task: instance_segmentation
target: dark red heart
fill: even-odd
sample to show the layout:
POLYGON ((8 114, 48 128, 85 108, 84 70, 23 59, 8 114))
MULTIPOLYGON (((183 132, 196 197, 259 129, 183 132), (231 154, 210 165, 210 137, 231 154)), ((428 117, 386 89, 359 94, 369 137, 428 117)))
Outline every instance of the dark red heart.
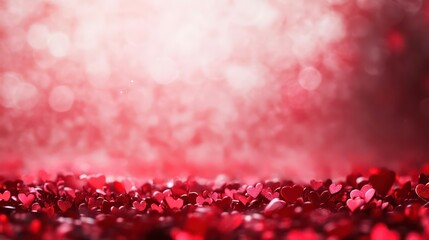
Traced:
POLYGON ((57 204, 59 208, 62 212, 65 212, 72 207, 72 203, 68 201, 59 200, 58 199, 57 204))
POLYGON ((417 185, 415 189, 416 194, 421 198, 425 200, 429 200, 429 183, 425 184, 427 185, 419 184, 417 185))
POLYGON ((293 203, 294 202, 299 198, 302 197, 303 193, 304 190, 302 186, 298 185, 293 185, 295 186, 286 186, 281 189, 280 193, 283 198, 284 199, 288 201, 293 203))
POLYGON ((374 174, 369 177, 369 182, 379 195, 385 196, 388 193, 396 179, 396 175, 393 171, 385 169, 378 169, 378 173, 374 174))

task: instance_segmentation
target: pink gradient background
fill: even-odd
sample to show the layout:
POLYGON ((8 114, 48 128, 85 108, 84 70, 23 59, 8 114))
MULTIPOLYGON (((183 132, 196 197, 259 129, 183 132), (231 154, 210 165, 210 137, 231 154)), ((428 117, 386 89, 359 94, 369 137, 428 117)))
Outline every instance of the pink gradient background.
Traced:
POLYGON ((140 176, 175 176, 191 174, 207 177, 219 175, 270 177, 274 176, 302 178, 338 176, 352 170, 376 166, 385 166, 400 171, 427 163, 429 135, 429 1, 418 0, 374 1, 366 0, 294 1, 247 1, 162 1, 148 0, 123 3, 117 0, 69 1, 40 1, 6 0, 0 2, 0 158, 2 174, 25 173, 42 169, 52 172, 70 171, 140 176))

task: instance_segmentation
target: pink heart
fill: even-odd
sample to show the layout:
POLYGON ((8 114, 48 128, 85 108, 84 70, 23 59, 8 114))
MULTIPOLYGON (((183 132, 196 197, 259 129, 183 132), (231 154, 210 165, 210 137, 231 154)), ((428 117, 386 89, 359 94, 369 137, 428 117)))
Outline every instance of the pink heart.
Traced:
POLYGON ((145 201, 139 201, 141 202, 135 201, 133 202, 133 206, 136 210, 140 211, 144 211, 146 209, 146 205, 147 205, 145 201))
POLYGON ((374 188, 369 184, 367 184, 365 185, 361 188, 361 192, 364 194, 369 190, 374 188))
POLYGON ((219 198, 219 194, 217 192, 213 192, 211 195, 211 197, 213 200, 217 200, 219 198))
POLYGON ((234 198, 233 194, 237 192, 237 191, 233 189, 234 190, 231 190, 227 188, 225 188, 225 195, 231 198, 234 198))
POLYGON ((206 203, 210 205, 211 205, 212 201, 213 202, 212 198, 205 198, 201 196, 198 196, 196 198, 196 202, 200 205, 204 205, 202 204, 206 203))
POLYGON ((364 196, 364 194, 359 190, 355 189, 351 191, 350 194, 350 198, 354 199, 355 198, 363 198, 364 196))
POLYGON ((251 186, 247 187, 247 193, 254 198, 258 198, 257 197, 261 192, 263 188, 263 185, 261 183, 257 183, 255 187, 251 186))
POLYGON ((33 202, 35 198, 36 197, 32 194, 31 193, 27 195, 24 193, 19 193, 18 195, 18 199, 22 202, 24 207, 28 208, 33 202))
POLYGON ((100 189, 105 185, 106 181, 106 177, 103 175, 96 175, 98 176, 93 176, 89 177, 88 182, 90 186, 96 189, 100 189))
POLYGON ((366 191, 365 196, 364 198, 366 203, 369 203, 373 198, 375 194, 375 189, 368 189, 370 190, 366 191))
POLYGON ((342 186, 343 185, 339 184, 332 183, 329 187, 329 191, 331 194, 335 194, 341 191, 342 187, 342 186))
POLYGON ((353 212, 358 208, 364 204, 364 200, 360 198, 356 198, 354 199, 348 199, 346 203, 348 207, 351 211, 352 212, 353 212))
POLYGON ((7 190, 3 192, 3 194, 0 193, 0 201, 8 201, 10 199, 11 195, 11 193, 7 190))
POLYGON ((162 207, 157 205, 153 203, 152 205, 151 203, 151 209, 160 213, 164 212, 163 211, 162 207))
POLYGON ((57 204, 59 208, 62 212, 65 212, 72 207, 72 203, 68 201, 59 200, 58 199, 57 204))
POLYGON ((180 209, 183 205, 184 202, 183 199, 180 198, 176 199, 172 198, 174 197, 169 196, 165 198, 168 205, 171 209, 180 209))

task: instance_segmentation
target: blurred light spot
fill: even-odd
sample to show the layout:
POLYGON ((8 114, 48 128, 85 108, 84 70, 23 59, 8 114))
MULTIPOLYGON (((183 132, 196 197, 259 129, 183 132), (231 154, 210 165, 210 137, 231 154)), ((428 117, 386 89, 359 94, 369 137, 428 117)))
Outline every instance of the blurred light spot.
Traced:
POLYGON ((31 26, 27 33, 27 43, 34 49, 42 49, 46 47, 48 40, 49 36, 49 32, 48 28, 44 25, 36 23, 32 25, 31 26))
POLYGON ((301 87, 309 91, 310 91, 314 90, 318 88, 322 80, 322 76, 318 70, 312 67, 306 67, 300 71, 298 81, 301 87))
POLYGON ((357 5, 360 9, 368 11, 370 11, 378 9, 383 5, 384 1, 370 0, 357 0, 357 5))
POLYGON ((251 66, 243 65, 231 65, 226 68, 225 72, 225 76, 228 84, 235 90, 245 92, 254 88, 258 86, 262 83, 261 74, 258 70, 251 66))
POLYGON ((156 59, 155 59, 150 63, 148 64, 147 69, 148 73, 153 81, 154 81, 160 84, 166 84, 171 83, 171 82, 176 80, 179 74, 179 72, 177 64, 171 59, 167 57, 160 57, 156 59))
POLYGON ((69 39, 67 35, 63 33, 59 32, 58 32, 51 34, 48 44, 49 51, 51 55, 58 58, 66 56, 68 52, 70 43, 69 44, 69 39))
POLYGON ((2 105, 7 108, 16 108, 26 110, 30 109, 36 105, 38 98, 38 92, 37 88, 33 85, 29 83, 23 81, 16 73, 11 72, 9 73, 5 73, 0 80, 0 91, 1 95, 2 105))
POLYGON ((419 12, 423 5, 423 0, 396 0, 396 1, 405 11, 409 13, 414 14, 418 12, 419 12))
POLYGON ((404 37, 400 32, 396 31, 392 31, 392 32, 388 34, 387 39, 387 43, 389 47, 392 51, 399 52, 403 50, 405 46, 405 41, 404 37))
POLYGON ((49 99, 49 105, 51 109, 57 112, 65 112, 71 109, 75 99, 74 93, 69 87, 65 86, 57 86, 50 92, 49 99))

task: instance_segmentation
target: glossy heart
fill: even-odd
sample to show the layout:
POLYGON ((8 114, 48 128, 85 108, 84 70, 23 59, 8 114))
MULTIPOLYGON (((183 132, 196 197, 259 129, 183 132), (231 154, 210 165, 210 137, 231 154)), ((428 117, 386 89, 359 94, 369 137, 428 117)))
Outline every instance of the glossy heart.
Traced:
POLYGON ((28 208, 33 202, 35 199, 35 195, 30 193, 30 194, 26 195, 28 194, 23 193, 19 193, 18 195, 18 199, 22 202, 24 206, 28 208))
POLYGON ((346 203, 347 207, 349 208, 351 212, 353 212, 358 208, 364 204, 365 200, 360 198, 356 198, 354 199, 348 199, 346 203))
POLYGON ((144 201, 139 201, 141 202, 135 201, 133 202, 133 206, 136 210, 140 211, 144 211, 146 208, 147 203, 144 201))
POLYGON ((183 199, 180 198, 176 199, 172 198, 174 197, 169 196, 165 198, 166 201, 168 205, 171 209, 180 209, 183 205, 184 202, 183 199))
POLYGON ((295 185, 293 186, 286 186, 281 189, 280 193, 284 200, 294 203, 292 202, 294 202, 303 195, 303 187, 299 185, 295 185))
POLYGON ((58 199, 57 204, 59 208, 62 212, 65 212, 72 207, 72 203, 68 201, 64 200, 59 200, 58 199))
POLYGON ((255 187, 251 186, 247 187, 247 192, 251 197, 256 198, 261 192, 263 188, 263 185, 261 183, 257 183, 255 187))
POLYGON ((9 201, 10 197, 11 197, 11 193, 7 190, 2 193, 0 193, 0 201, 9 201))
POLYGON ((416 194, 421 198, 425 200, 429 200, 429 183, 425 184, 427 185, 422 184, 418 184, 415 189, 416 194))
POLYGON ((329 187, 329 191, 331 194, 335 194, 341 191, 342 187, 342 186, 343 185, 339 184, 332 183, 329 187))

